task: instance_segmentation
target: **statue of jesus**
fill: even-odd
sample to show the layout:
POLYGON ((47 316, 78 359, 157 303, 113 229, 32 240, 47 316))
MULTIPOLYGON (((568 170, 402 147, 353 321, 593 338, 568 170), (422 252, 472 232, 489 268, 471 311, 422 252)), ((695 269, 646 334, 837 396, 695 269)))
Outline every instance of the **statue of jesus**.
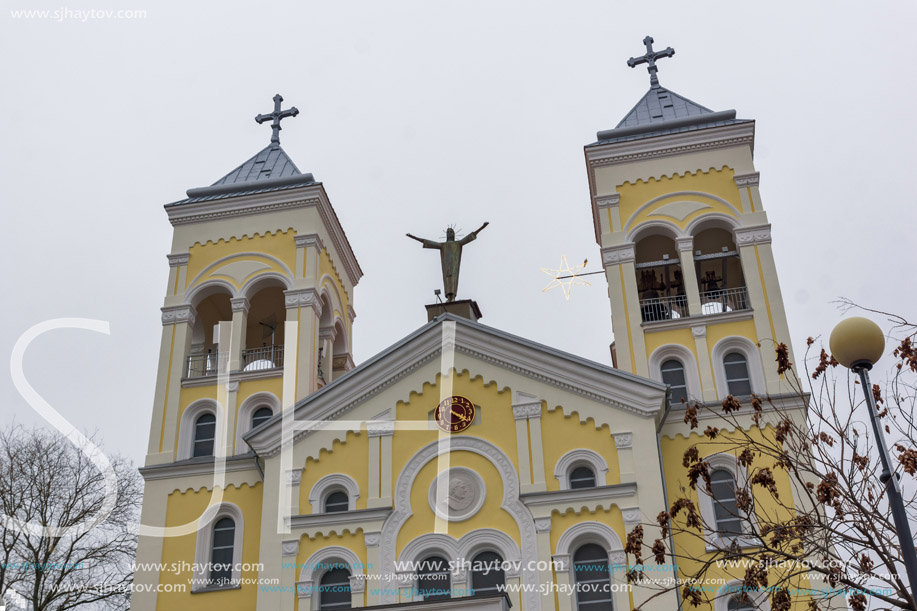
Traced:
POLYGON ((488 226, 489 222, 485 222, 481 227, 465 236, 456 242, 454 229, 450 228, 446 229, 446 242, 441 242, 420 238, 408 233, 406 236, 422 243, 424 248, 436 249, 440 250, 444 289, 447 302, 453 302, 456 296, 460 269, 461 257, 463 246, 476 239, 478 233, 488 226))

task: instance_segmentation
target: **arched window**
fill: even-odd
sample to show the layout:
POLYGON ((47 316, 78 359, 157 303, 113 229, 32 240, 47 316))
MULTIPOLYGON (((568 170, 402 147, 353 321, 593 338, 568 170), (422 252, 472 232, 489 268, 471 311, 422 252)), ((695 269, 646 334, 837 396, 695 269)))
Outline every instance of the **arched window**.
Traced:
POLYGON ((730 352, 724 356, 724 366, 729 394, 736 396, 746 396, 751 394, 751 385, 748 368, 748 364, 745 355, 739 352, 730 352))
POLYGON ((727 607, 728 611, 755 611, 755 607, 750 600, 744 599, 739 595, 731 597, 727 607))
POLYGON ((324 512, 328 513, 345 512, 349 509, 349 498, 346 492, 340 490, 329 493, 324 504, 324 512))
POLYGON ((737 506, 736 495, 736 485, 734 475, 727 469, 715 469, 710 473, 716 530, 722 535, 733 536, 742 534, 742 518, 737 506))
POLYGON ((214 414, 210 413, 204 413, 197 418, 194 425, 194 435, 192 457, 208 456, 212 456, 214 452, 214 448, 216 425, 216 418, 214 414))
POLYGON ((594 471, 589 466, 578 466, 570 472, 569 481, 571 489, 587 488, 596 487, 596 479, 594 471))
POLYGON ((254 429, 268 420, 273 416, 273 410, 269 407, 260 407, 255 410, 252 416, 251 429, 254 429))
POLYGON ((578 548, 573 557, 573 565, 576 588, 577 611, 612 611, 613 607, 608 553, 598 545, 590 543, 578 548))
POLYGON ((347 568, 339 567, 335 567, 325 572, 320 581, 319 592, 319 609, 349 609, 351 606, 351 599, 350 572, 347 568))
POLYGON ((209 582, 214 585, 225 585, 231 583, 233 572, 233 566, 235 531, 235 521, 231 518, 225 517, 220 519, 215 523, 212 536, 209 582))
POLYGON ((420 563, 420 568, 418 572, 418 592, 425 601, 451 598, 451 575, 446 561, 442 557, 434 556, 426 559, 420 563))
POLYGON ((663 383, 669 385, 671 393, 671 403, 678 404, 688 399, 686 378, 684 365, 680 361, 673 359, 663 362, 660 368, 663 383))
POLYGON ((505 574, 502 567, 503 558, 494 552, 486 551, 477 555, 472 562, 472 595, 484 595, 502 592, 505 585, 505 574))

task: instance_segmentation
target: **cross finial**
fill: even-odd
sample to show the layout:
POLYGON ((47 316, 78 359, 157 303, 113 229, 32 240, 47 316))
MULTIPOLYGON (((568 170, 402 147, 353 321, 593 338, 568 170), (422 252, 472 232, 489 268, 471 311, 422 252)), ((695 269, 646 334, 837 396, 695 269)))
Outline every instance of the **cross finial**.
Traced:
POLYGON ((286 110, 281 110, 281 105, 283 98, 280 94, 276 94, 273 98, 274 104, 274 109, 272 113, 268 114, 260 114, 255 117, 256 122, 260 124, 272 119, 272 132, 271 143, 279 145, 279 131, 282 129, 280 123, 283 118, 296 116, 300 113, 296 107, 292 107, 286 110))
POLYGON ((628 66, 633 68, 640 64, 646 63, 648 71, 650 75, 651 87, 659 87, 659 82, 657 76, 657 68, 655 62, 657 59, 674 56, 675 51, 671 46, 661 51, 654 51, 652 46, 655 40, 650 36, 647 36, 642 40, 646 47, 646 54, 640 57, 631 57, 627 62, 628 66))

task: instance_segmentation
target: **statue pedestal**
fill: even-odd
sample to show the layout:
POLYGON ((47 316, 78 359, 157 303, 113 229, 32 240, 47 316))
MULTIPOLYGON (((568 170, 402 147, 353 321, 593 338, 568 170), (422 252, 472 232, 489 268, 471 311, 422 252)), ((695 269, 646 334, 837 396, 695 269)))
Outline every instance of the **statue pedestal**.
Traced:
POLYGON ((477 303, 473 300, 457 300, 457 301, 429 304, 425 306, 427 312, 428 322, 441 315, 447 313, 466 318, 476 322, 480 319, 482 315, 477 303))

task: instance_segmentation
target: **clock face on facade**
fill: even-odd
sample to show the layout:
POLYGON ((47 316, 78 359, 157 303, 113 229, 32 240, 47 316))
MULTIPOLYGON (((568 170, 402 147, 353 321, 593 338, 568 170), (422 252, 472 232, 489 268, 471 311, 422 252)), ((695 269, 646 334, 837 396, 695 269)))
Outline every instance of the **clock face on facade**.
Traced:
POLYGON ((475 408, 472 402, 468 398, 461 396, 455 395, 443 400, 436 408, 434 412, 434 419, 438 427, 444 431, 452 433, 464 431, 473 423, 475 416, 475 408))

